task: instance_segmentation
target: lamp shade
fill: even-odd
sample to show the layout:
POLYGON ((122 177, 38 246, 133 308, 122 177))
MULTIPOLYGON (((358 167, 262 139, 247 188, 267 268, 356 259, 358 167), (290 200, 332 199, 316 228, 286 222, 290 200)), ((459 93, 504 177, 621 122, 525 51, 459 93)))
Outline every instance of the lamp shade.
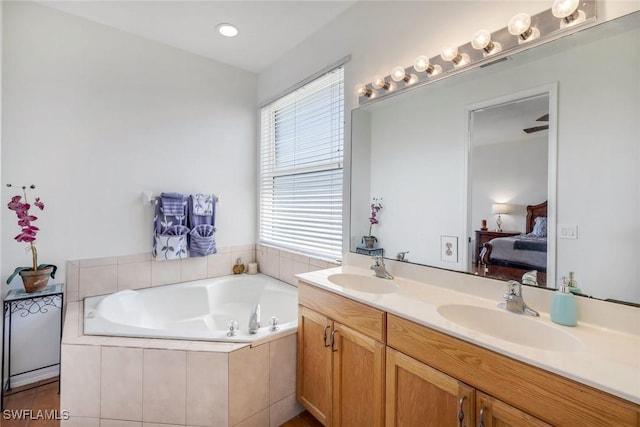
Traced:
POLYGON ((511 212, 512 210, 512 206, 508 204, 502 203, 495 203, 497 204, 492 204, 492 213, 495 214, 507 214, 511 212))

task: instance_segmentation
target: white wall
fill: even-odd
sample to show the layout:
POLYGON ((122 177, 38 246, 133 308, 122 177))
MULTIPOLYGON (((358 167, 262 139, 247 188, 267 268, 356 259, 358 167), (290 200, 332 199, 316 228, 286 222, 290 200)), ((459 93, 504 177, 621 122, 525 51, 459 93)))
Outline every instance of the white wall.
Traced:
MULTIPOLYGON (((213 192, 221 197, 217 212, 218 245, 254 244, 255 240, 255 219, 256 145, 255 130, 256 78, 253 74, 39 5, 26 2, 10 2, 5 5, 3 25, 4 45, 2 183, 36 184, 38 188, 33 194, 41 197, 47 206, 37 223, 41 229, 38 239, 39 262, 58 264, 64 281, 64 260, 143 253, 151 250, 152 208, 143 206, 140 201, 141 191, 213 192)), ((17 265, 29 265, 29 255, 12 239, 17 229, 14 218, 5 213, 2 224, 3 278, 17 265)), ((2 186, 2 201, 13 195, 2 186)))
POLYGON ((501 216, 503 230, 525 233, 526 229, 526 206, 541 203, 547 200, 548 168, 548 140, 545 132, 541 132, 544 136, 530 139, 474 146, 471 153, 472 172, 471 183, 472 181, 471 224, 472 230, 480 230, 482 219, 486 219, 489 230, 495 230, 497 215, 491 213, 491 204, 498 202, 508 203, 517 207, 513 213, 501 216))

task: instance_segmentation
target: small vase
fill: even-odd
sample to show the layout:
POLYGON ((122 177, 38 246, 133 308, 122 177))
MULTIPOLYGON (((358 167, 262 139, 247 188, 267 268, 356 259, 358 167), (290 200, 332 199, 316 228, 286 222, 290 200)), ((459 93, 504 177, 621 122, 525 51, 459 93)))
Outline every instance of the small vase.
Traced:
POLYGON ((54 267, 48 267, 43 269, 34 271, 32 270, 24 270, 19 273, 22 278, 24 287, 26 292, 29 293, 35 292, 44 289, 47 285, 50 277, 54 267))
POLYGON ((377 243, 377 238, 374 236, 363 236, 362 238, 362 242, 365 248, 374 248, 376 243, 377 243))

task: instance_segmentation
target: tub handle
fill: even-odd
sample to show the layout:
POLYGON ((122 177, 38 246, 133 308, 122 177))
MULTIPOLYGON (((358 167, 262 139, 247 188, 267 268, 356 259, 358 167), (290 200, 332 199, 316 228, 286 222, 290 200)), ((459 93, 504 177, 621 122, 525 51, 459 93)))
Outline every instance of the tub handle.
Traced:
POLYGON ((332 344, 329 343, 328 345, 327 340, 328 336, 327 332, 330 327, 330 325, 327 325, 324 327, 323 336, 324 347, 328 347, 332 344))

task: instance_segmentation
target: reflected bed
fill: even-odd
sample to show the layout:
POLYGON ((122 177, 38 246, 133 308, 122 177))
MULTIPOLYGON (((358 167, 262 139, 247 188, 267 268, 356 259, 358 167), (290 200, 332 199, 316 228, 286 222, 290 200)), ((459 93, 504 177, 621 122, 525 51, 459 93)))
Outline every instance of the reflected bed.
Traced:
POLYGON ((507 237, 496 238, 484 244, 480 257, 480 262, 485 266, 485 275, 506 280, 521 280, 524 273, 531 270, 538 270, 538 286, 546 286, 547 246, 547 201, 540 204, 527 206, 526 234, 507 237))

